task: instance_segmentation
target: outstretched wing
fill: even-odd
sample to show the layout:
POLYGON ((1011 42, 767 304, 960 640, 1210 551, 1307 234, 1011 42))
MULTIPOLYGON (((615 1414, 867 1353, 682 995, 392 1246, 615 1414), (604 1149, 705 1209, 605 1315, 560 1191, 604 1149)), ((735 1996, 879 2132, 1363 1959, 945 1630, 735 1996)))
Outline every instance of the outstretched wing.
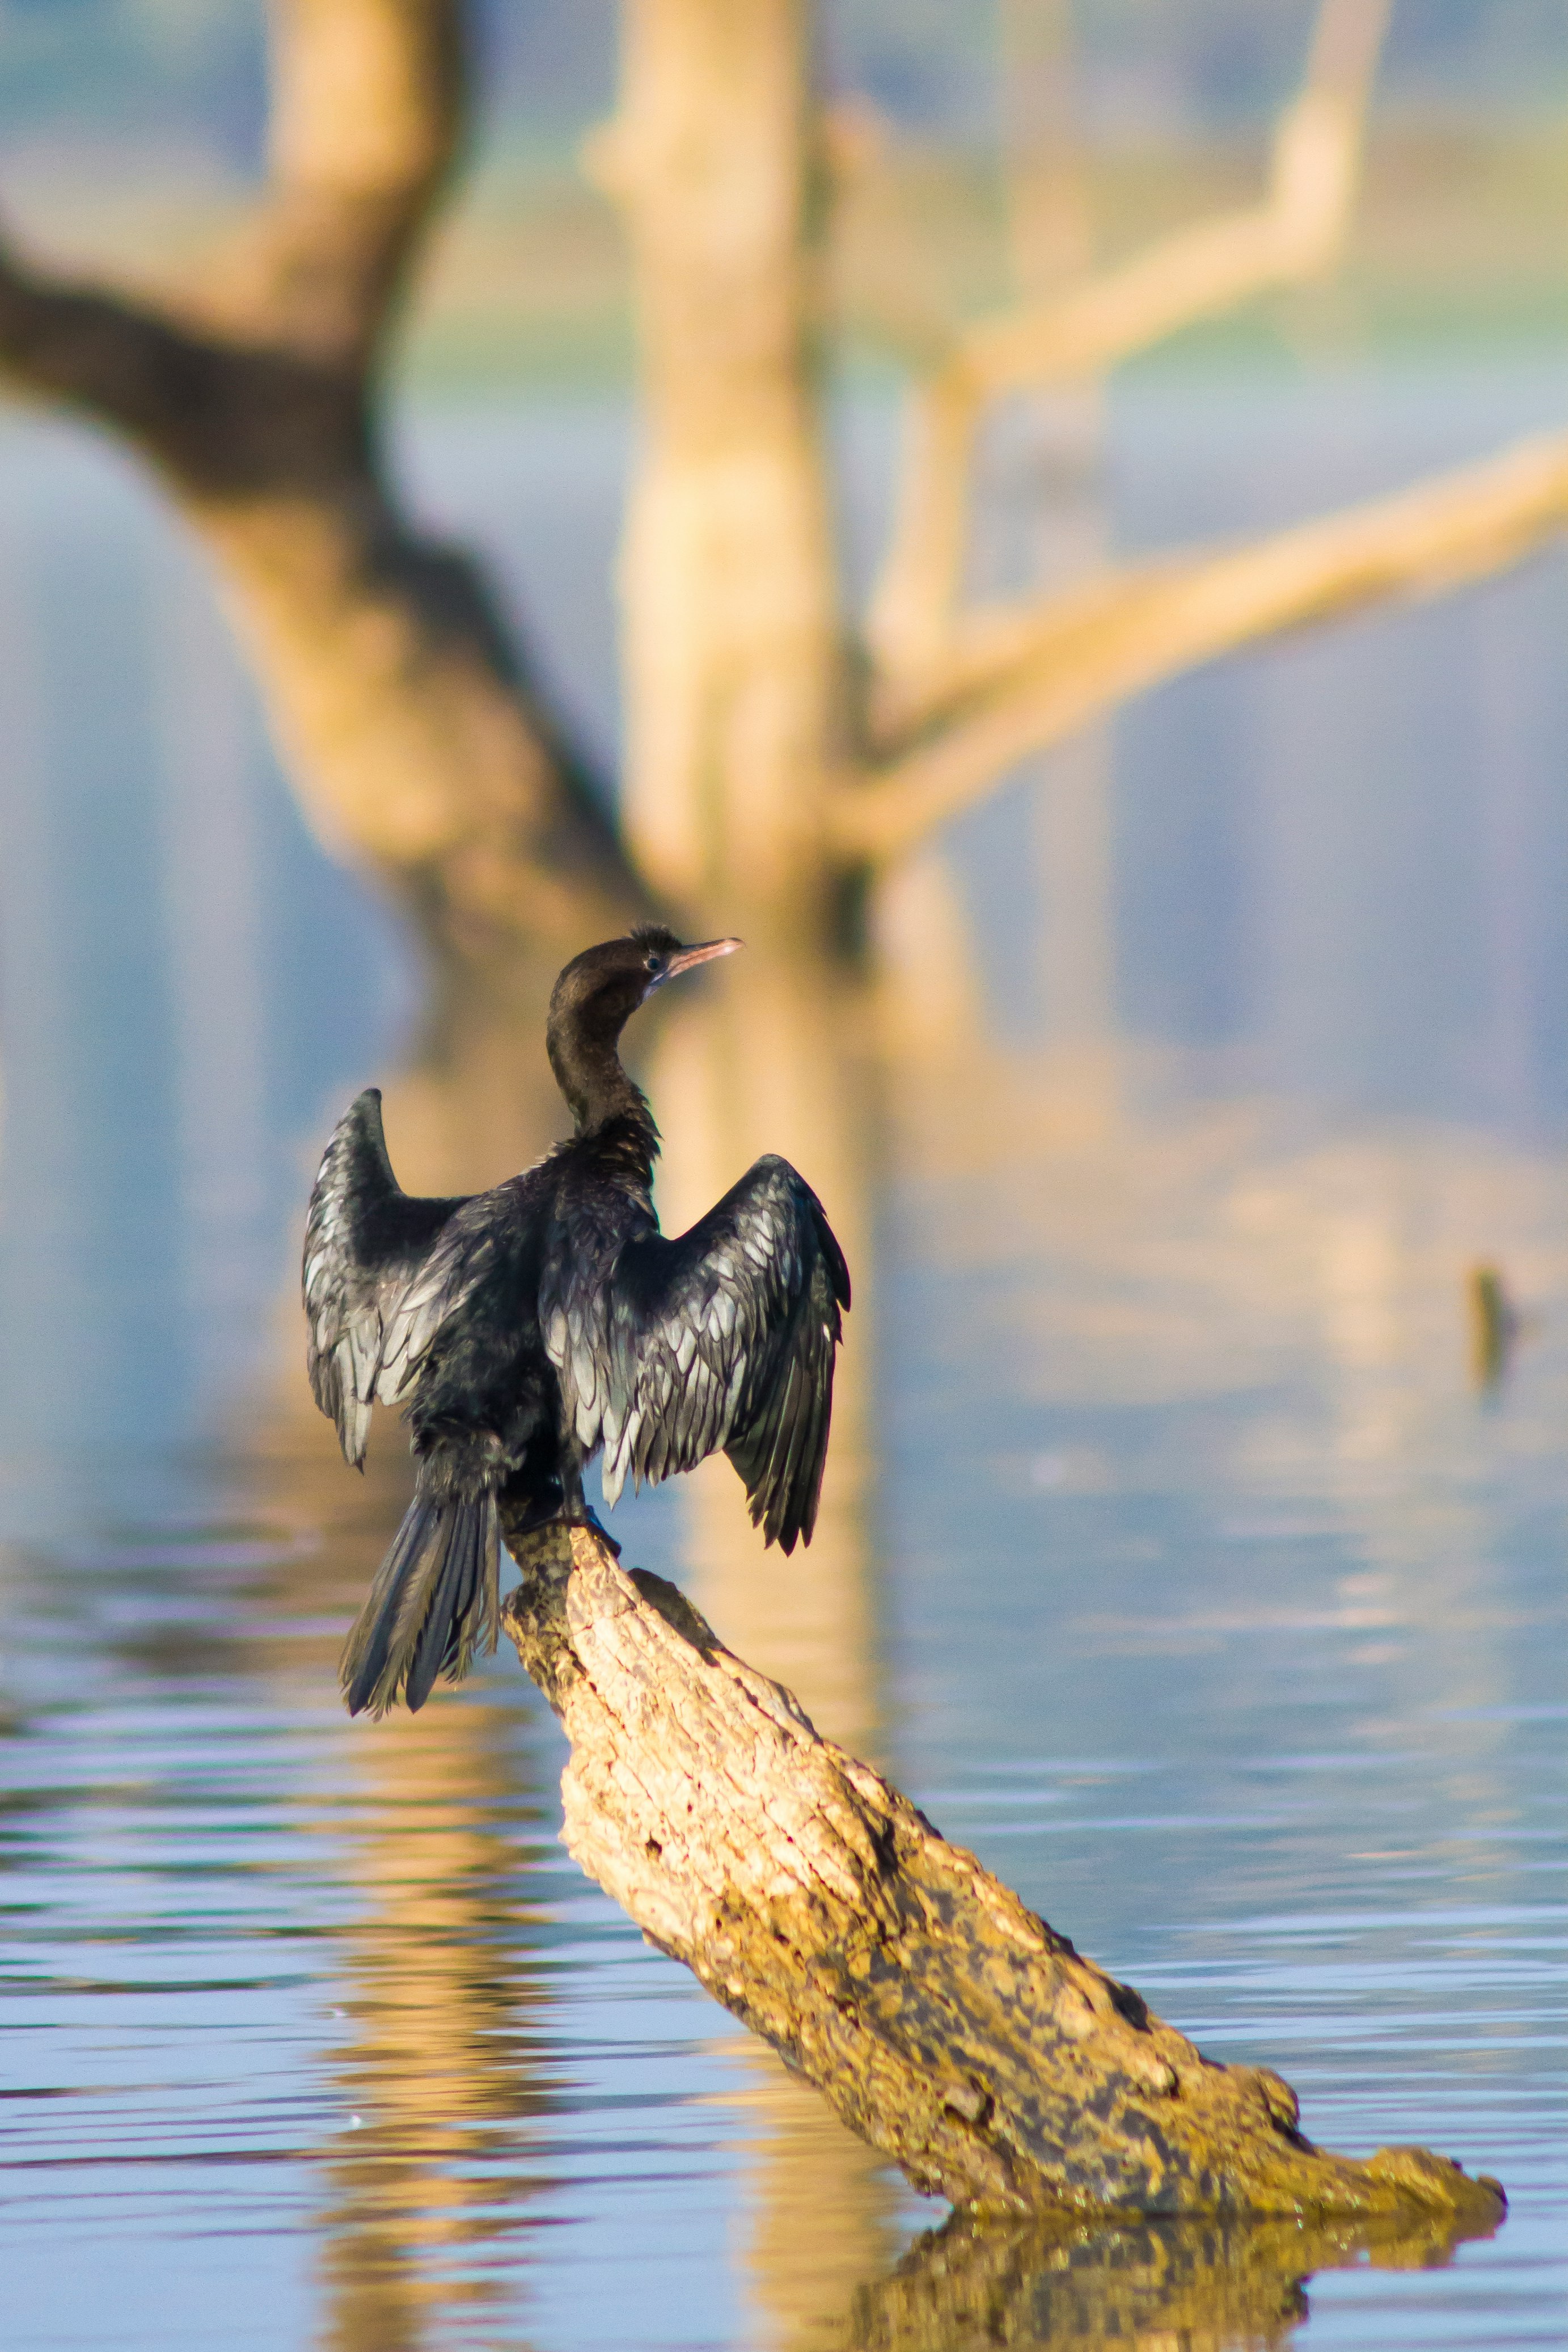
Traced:
POLYGON ((586 1453, 602 1441, 604 1492, 613 1504, 627 1475, 656 1483, 724 1448, 747 1486, 753 1520, 788 1553, 812 1531, 827 1446, 835 1354, 851 1286, 843 1257, 816 1195, 788 1162, 773 1155, 761 1160, 695 1227, 676 1240, 644 1232, 602 1260, 563 1247, 548 1260, 540 1305, 547 1348, 559 1373, 566 1410, 586 1453))
POLYGON ((393 1175, 384 1141, 380 1091, 371 1087, 358 1097, 332 1134, 309 1200, 303 1263, 303 1293, 308 1326, 308 1365, 316 1403, 336 1423, 343 1454, 355 1466, 363 1464, 372 1401, 394 1402, 412 1356, 408 1343, 413 1325, 430 1319, 404 1304, 430 1262, 435 1243, 461 1200, 419 1198, 404 1194, 393 1175))

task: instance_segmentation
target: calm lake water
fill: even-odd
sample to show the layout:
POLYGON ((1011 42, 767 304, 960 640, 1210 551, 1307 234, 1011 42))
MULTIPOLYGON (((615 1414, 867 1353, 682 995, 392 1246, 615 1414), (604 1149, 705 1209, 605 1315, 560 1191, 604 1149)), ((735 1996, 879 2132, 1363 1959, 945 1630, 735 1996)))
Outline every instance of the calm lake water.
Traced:
MULTIPOLYGON (((776 1671, 1061 1928, 1217 2055, 1277 2065, 1328 2146, 1424 2141, 1506 2181, 1513 2211, 1491 2242, 1343 2269, 1240 2232, 1087 2232, 1019 2254, 993 2295, 988 2342, 1364 2347, 1557 2344, 1568 2320, 1565 1538, 1568 1535, 1568 572, 1555 555, 1479 593, 1279 647, 1186 680, 1014 784, 915 874, 888 920, 920 950, 868 1097, 856 1381, 870 1398, 871 1480, 804 1564, 716 1551, 676 1493, 622 1511, 630 1557, 685 1580, 737 1648, 776 1671), (1508 1379, 1477 1394, 1465 1287, 1478 1263, 1498 1265, 1525 1321, 1508 1379)), ((417 975, 387 916, 306 836, 193 557, 129 467, 84 434, 13 415, 0 427, 0 1721, 4 1740, 4 2337, 19 2347, 956 2347, 919 2234, 940 2224, 584 1881, 556 1843, 559 1739, 542 1703, 507 1658, 411 1720, 350 1725, 336 1700, 334 1653, 401 1504, 394 1433, 361 1486, 304 1396, 290 1303, 302 1197, 327 1128, 360 1083, 385 1076, 394 1158, 421 1106, 472 1121, 470 1182, 496 1178, 493 1104, 399 1076, 417 1024, 417 975)), ((1104 517, 1084 498, 1071 528, 1132 548, 1261 526, 1394 483, 1568 413, 1568 365, 1129 383, 1111 403, 1104 517)), ((612 765, 616 730, 609 572, 628 430, 618 406, 587 404, 408 416, 405 459, 425 509, 487 547, 573 719, 612 765)), ((862 578, 888 492, 890 412, 868 395, 841 414, 848 570, 862 578)), ((997 516, 1018 512, 1029 436, 991 452, 997 516)))

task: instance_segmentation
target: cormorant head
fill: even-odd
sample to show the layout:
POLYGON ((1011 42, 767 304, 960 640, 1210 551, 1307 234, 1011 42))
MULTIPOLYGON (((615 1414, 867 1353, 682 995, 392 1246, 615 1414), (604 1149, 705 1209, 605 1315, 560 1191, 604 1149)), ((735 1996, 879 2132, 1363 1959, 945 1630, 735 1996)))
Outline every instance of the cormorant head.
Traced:
POLYGON ((642 1001, 666 982, 702 964, 738 950, 744 944, 737 938, 729 937, 694 945, 683 945, 669 929, 654 923, 637 927, 624 942, 612 942, 612 946, 628 946, 633 950, 643 977, 642 1001))
POLYGON ((551 995, 546 1041, 556 1077, 580 1126, 604 1114, 599 1099, 608 1081, 607 1060, 618 1071, 614 1047, 627 1018, 658 988, 682 973, 737 949, 743 943, 734 937, 687 946, 663 925, 645 924, 621 938, 587 949, 561 971, 551 995))

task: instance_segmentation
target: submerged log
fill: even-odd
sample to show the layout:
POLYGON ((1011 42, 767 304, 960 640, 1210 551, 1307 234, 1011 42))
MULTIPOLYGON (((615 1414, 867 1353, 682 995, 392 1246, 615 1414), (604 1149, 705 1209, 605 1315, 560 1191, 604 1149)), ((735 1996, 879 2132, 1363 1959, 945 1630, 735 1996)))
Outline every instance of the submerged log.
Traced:
POLYGON ((791 1694, 730 1654, 676 1588, 651 1573, 624 1570, 591 1530, 553 1528, 510 1539, 524 1579, 504 1608, 505 1625, 572 1743, 562 1780, 567 1848, 657 1947, 690 1968, 704 1987, 820 2089, 850 2128, 898 2163, 915 2188, 977 2212, 1114 2211, 1145 2215, 1448 2216, 1468 2228, 1493 2225, 1505 2209, 1500 2188, 1422 2149, 1384 2148, 1364 2163, 1320 2150, 1299 2130, 1295 2094, 1269 2070, 1217 2064, 1057 1933, 869 1767, 817 1733, 791 1694))

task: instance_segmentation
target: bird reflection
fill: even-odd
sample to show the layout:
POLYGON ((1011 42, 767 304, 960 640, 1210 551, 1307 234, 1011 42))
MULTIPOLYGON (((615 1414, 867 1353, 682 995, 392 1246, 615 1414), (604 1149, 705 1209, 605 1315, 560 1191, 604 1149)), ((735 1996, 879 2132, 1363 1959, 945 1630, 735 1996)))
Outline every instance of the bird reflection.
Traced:
POLYGON ((437 2318, 444 2338, 458 2314, 479 2318, 508 2291, 502 2264, 485 2262, 486 2245, 522 2227, 529 2183, 515 2172, 517 2127, 547 2103, 528 2021, 528 1984, 517 1963, 528 1924, 519 1837, 515 1710, 470 1699, 362 1733, 354 1759, 354 1780, 332 1820, 339 1836, 347 1829, 349 1882, 361 1904, 340 1945, 349 2026, 330 2063, 350 2121, 323 2155, 327 2342, 344 2352, 375 2352, 424 2342, 437 2318))
MULTIPOLYGON (((335 2032, 324 2057, 333 2122, 316 2151, 321 2184, 317 2228, 323 2295, 318 2341, 336 2352, 393 2352, 450 2340, 454 2321, 478 2326, 516 2291, 516 2269, 497 2251, 525 2222, 533 2180, 517 2160, 517 2130, 550 2096, 537 2051, 528 1954, 538 1914, 530 1836, 541 1808, 526 1775, 516 1705, 476 1692, 389 1726, 342 1725, 340 1776, 299 1801, 308 1827, 323 1840, 322 1882, 347 1902, 347 1922, 332 1928, 335 2032)), ((345 1490, 333 1445, 303 1401, 283 1393, 246 1446, 263 1506, 275 1492, 281 1517, 310 1513, 327 1538, 319 1554, 277 1570, 270 1596, 275 1673, 317 1695, 329 1691, 340 1623, 406 1498, 406 1467, 389 1454, 345 1490)))
POLYGON ((1166 2223, 1129 2221, 1098 2224, 1060 2215, 1023 2223, 982 2225, 956 2215, 943 2230, 925 2234, 889 2276, 858 2290, 837 2337, 844 2352, 990 2352, 997 2346, 1072 2346, 1075 2352, 1256 2352, 1281 2344, 1308 2315, 1307 2284, 1312 2273, 1366 2262, 1382 2268, 1427 2268, 1447 2263, 1458 2242, 1450 2219, 1414 2214, 1406 2221, 1218 2221, 1166 2223))

